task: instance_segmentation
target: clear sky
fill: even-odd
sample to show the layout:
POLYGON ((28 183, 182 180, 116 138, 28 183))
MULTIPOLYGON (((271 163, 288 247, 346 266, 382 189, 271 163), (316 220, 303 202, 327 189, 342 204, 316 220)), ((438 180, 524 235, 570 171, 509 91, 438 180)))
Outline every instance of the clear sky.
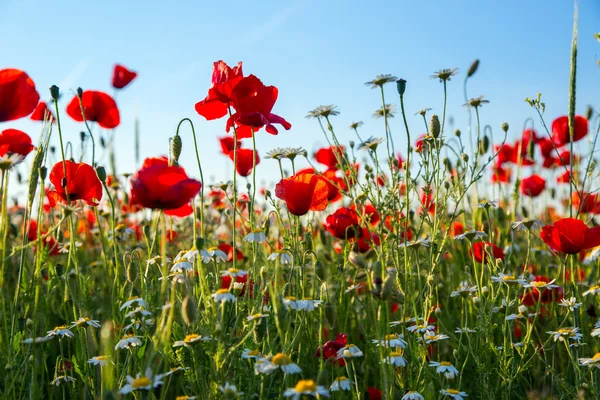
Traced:
MULTIPOLYGON (((384 137, 383 122, 371 116, 381 104, 378 92, 363 85, 380 73, 390 73, 407 80, 407 115, 413 134, 423 132, 423 121, 413 113, 428 106, 441 116, 442 84, 428 77, 438 69, 459 67, 462 72, 449 83, 448 112, 455 120, 455 126, 464 129, 468 114, 463 106, 462 80, 472 60, 481 59, 480 69, 470 82, 470 97, 484 95, 491 102, 482 109, 483 123, 493 126, 497 141, 500 137, 500 123, 509 121, 513 138, 521 131, 525 119, 535 115, 523 99, 543 92, 548 119, 567 113, 570 47, 574 4, 568 0, 489 0, 426 1, 408 0, 374 1, 326 0, 250 1, 120 1, 0 0, 0 68, 23 68, 33 78, 43 99, 49 99, 48 88, 56 83, 64 94, 60 104, 62 112, 77 87, 111 92, 110 81, 113 63, 121 63, 140 73, 137 79, 117 96, 122 122, 116 133, 119 172, 134 172, 133 129, 136 116, 140 117, 142 157, 167 154, 168 141, 181 117, 190 117, 196 125, 206 181, 228 179, 232 163, 219 153, 216 137, 224 134, 225 120, 207 122, 193 110, 196 102, 204 98, 210 83, 212 63, 221 58, 231 65, 243 60, 244 70, 279 88, 279 99, 273 111, 292 123, 292 129, 273 137, 262 130, 256 138, 261 156, 276 146, 302 146, 311 151, 325 143, 316 121, 305 119, 306 112, 321 104, 336 104, 342 113, 333 122, 343 142, 356 139, 347 126, 354 121, 364 120, 363 135, 384 137)), ((588 103, 600 108, 600 70, 595 61, 600 58, 600 44, 592 36, 600 30, 600 0, 580 0, 577 113, 583 113, 588 103)), ((182 163, 191 175, 197 175, 191 137, 185 131, 182 163)), ((24 120, 0 124, 0 129, 13 128, 23 129, 37 141, 40 125, 24 120)), ((79 133, 84 127, 63 115, 65 136, 78 148, 79 133)), ((397 149, 406 147, 404 129, 398 114, 390 123, 397 149)), ((273 181, 276 177, 276 162, 264 159, 257 168, 261 180, 273 181)), ((388 85, 386 93, 390 103, 399 103, 395 85, 388 85)))

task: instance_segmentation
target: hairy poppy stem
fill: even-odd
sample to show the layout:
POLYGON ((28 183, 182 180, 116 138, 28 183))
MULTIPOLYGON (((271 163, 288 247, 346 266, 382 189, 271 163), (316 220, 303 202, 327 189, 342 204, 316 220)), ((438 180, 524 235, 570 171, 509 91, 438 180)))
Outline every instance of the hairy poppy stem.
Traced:
MULTIPOLYGON (((570 140, 570 169, 572 175, 573 167, 573 160, 574 156, 573 151, 573 143, 575 131, 575 118, 576 96, 576 83, 577 61, 577 51, 578 29, 578 5, 576 0, 574 3, 574 16, 572 40, 571 49, 570 70, 569 99, 569 107, 568 120, 570 140)), ((569 214, 571 218, 573 215, 573 203, 572 199, 573 189, 573 185, 570 181, 569 188, 569 214)))

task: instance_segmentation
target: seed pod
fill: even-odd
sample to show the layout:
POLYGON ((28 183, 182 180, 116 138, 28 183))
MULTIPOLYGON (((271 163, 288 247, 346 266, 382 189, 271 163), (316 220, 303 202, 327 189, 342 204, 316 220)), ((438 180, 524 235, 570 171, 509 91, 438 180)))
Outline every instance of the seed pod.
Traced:
POLYGON ((446 181, 444 181, 444 185, 443 183, 445 189, 448 190, 449 190, 451 186, 450 182, 446 181))
POLYGON ((190 325, 197 321, 198 315, 198 308, 196 300, 192 297, 186 296, 183 301, 181 305, 181 314, 184 321, 187 325, 190 325))
POLYGON ((57 85, 52 85, 49 90, 50 90, 51 98, 52 96, 53 100, 58 100, 60 96, 60 91, 57 85))
POLYGON ((467 77, 470 77, 474 75, 478 69, 480 61, 479 59, 475 59, 470 66, 467 72, 467 77))
POLYGON ((437 115, 433 114, 431 117, 430 122, 430 133, 433 137, 437 139, 439 136, 441 132, 440 131, 441 127, 439 119, 437 115))
POLYGON ((76 91, 77 95, 81 100, 83 93, 83 89, 80 87, 78 87, 76 91))
POLYGON ((501 129, 506 133, 508 132, 509 128, 509 124, 507 122, 503 122, 501 125, 501 129))
POLYGON ((448 157, 444 157, 442 161, 444 165, 448 171, 452 171, 452 164, 448 157))
POLYGON ((406 83, 407 81, 403 79, 400 79, 396 81, 397 85, 397 89, 400 96, 403 96, 405 92, 406 88, 406 83))
POLYGON ((101 166, 100 166, 96 168, 96 172, 98 177, 101 182, 106 182, 106 180, 107 176, 105 168, 101 166))

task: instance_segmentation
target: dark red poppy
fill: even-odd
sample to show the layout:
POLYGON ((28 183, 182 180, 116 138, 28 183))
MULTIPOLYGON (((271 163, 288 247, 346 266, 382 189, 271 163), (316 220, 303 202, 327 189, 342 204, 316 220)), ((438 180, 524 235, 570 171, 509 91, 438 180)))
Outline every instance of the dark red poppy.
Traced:
MULTIPOLYGON (((563 299, 564 293, 563 287, 558 287, 550 289, 542 288, 532 288, 519 297, 523 305, 530 306, 534 306, 540 299, 542 303, 545 304, 553 302, 559 302, 563 299)), ((547 283, 551 281, 551 279, 545 276, 535 276, 532 282, 543 282, 547 283)))
MULTIPOLYGON (((106 93, 98 91, 87 90, 83 92, 81 100, 86 120, 96 122, 103 128, 108 129, 116 128, 120 123, 120 114, 114 99, 106 93)), ((83 122, 83 118, 81 110, 78 96, 75 96, 68 105, 66 110, 68 115, 76 121, 83 122)))
POLYGON ((571 218, 565 218, 557 221, 552 225, 547 225, 543 227, 541 232, 540 237, 550 248, 558 252, 569 254, 576 254, 580 252, 600 245, 600 227, 588 228, 582 220, 571 218))
POLYGON ((379 246, 381 242, 379 236, 375 233, 370 231, 366 228, 362 228, 362 233, 358 240, 354 239, 357 244, 357 248, 360 253, 364 253, 368 252, 371 248, 375 246, 379 246))
POLYGON ((505 255, 502 249, 495 245, 489 242, 480 242, 482 241, 473 243, 472 247, 469 252, 470 256, 474 257, 476 262, 481 263, 487 261, 490 251, 493 256, 494 260, 499 258, 504 261, 505 255))
MULTIPOLYGON (((220 243, 217 247, 222 251, 227 254, 228 260, 227 258, 228 263, 233 261, 233 248, 230 244, 224 243, 220 243)), ((236 258, 239 262, 240 261, 244 259, 244 254, 240 250, 236 250, 236 258)))
POLYGON ((36 121, 43 121, 46 119, 54 124, 56 121, 54 116, 52 112, 44 101, 41 101, 36 107, 32 114, 31 113, 30 119, 36 121))
POLYGON ((369 400, 380 400, 383 398, 382 395, 381 391, 376 388, 372 387, 368 387, 367 390, 366 395, 366 399, 369 400))
POLYGON ((231 103, 232 90, 243 77, 242 66, 240 61, 237 66, 231 68, 223 61, 221 60, 213 63, 212 84, 205 99, 194 105, 197 112, 208 120, 212 120, 220 118, 227 114, 228 108, 231 103))
POLYGON ((177 232, 171 229, 168 229, 166 233, 166 236, 167 242, 171 243, 177 239, 179 235, 178 234, 177 232))
POLYGON ((546 182, 543 178, 535 174, 531 176, 522 180, 520 186, 520 190, 523 195, 530 197, 535 197, 539 196, 546 186, 546 182))
MULTIPOLYGON (((242 283, 242 288, 239 293, 240 297, 245 295, 246 287, 248 284, 248 274, 244 275, 236 275, 235 280, 236 283, 242 283)), ((221 289, 230 289, 232 282, 232 277, 229 275, 225 275, 221 277, 221 289)), ((249 293, 250 297, 253 297, 254 286, 254 282, 250 281, 249 284, 250 291, 249 293)))
POLYGON ((280 124, 287 130, 291 129, 291 124, 281 117, 271 112, 274 106, 278 96, 278 89, 274 86, 265 86, 255 75, 251 75, 240 80, 232 90, 231 99, 236 112, 227 119, 226 129, 228 133, 233 124, 247 128, 238 130, 237 135, 238 138, 251 137, 252 129, 255 132, 264 127, 269 134, 278 135, 278 129, 272 124, 280 124))
POLYGON ((341 207, 332 214, 327 217, 325 227, 333 236, 339 239, 350 239, 356 237, 360 237, 362 230, 359 224, 358 214, 350 208, 346 207, 341 207))
POLYGON ((178 166, 169 166, 167 157, 161 157, 159 158, 149 158, 145 160, 141 169, 135 173, 131 179, 131 202, 147 208, 167 210, 177 209, 189 203, 197 194, 201 188, 201 183, 194 179, 189 178, 183 168, 178 166))
MULTIPOLYGON (((51 236, 47 236, 42 242, 43 247, 48 250, 48 255, 52 256, 56 256, 60 255, 59 246, 55 239, 51 236)), ((29 242, 37 241, 38 237, 38 225, 35 220, 31 220, 27 232, 27 238, 29 242)), ((41 229, 39 233, 43 236, 47 233, 41 229)), ((37 250, 34 246, 34 248, 37 253, 37 250)))
POLYGON ((40 96, 36 90, 33 80, 23 71, 16 69, 4 69, 0 71, 0 122, 15 120, 26 116, 32 113, 38 104, 40 96))
POLYGON ((25 157, 34 149, 31 139, 26 133, 15 129, 8 129, 0 132, 0 157, 16 154, 25 157))
MULTIPOLYGON (((259 154, 251 149, 247 149, 237 148, 237 156, 235 160, 236 164, 236 170, 239 175, 245 177, 249 175, 252 171, 254 163, 257 165, 259 164, 260 160, 259 154), (256 159, 255 162, 254 160, 254 154, 256 159)), ((227 154, 230 159, 234 162, 234 152, 230 150, 227 154)))
POLYGON ((85 163, 76 163, 69 160, 66 160, 64 165, 62 161, 55 164, 52 169, 49 176, 50 181, 54 186, 54 190, 47 191, 47 196, 51 207, 53 207, 59 202, 68 204, 72 201, 82 200, 87 204, 93 206, 97 206, 102 197, 102 185, 93 167, 85 163), (66 177, 65 174, 65 166, 66 168, 66 177))
POLYGON ((228 137, 220 137, 218 138, 221 146, 222 152, 222 153, 227 155, 229 152, 233 151, 235 147, 240 148, 241 147, 241 143, 238 139, 237 144, 237 146, 235 146, 235 143, 232 137, 226 136, 228 137))
POLYGON ((336 202, 342 198, 341 190, 346 190, 346 186, 343 178, 337 176, 335 169, 329 169, 322 174, 327 181, 328 185, 328 199, 330 203, 336 202))
POLYGON ((346 346, 347 342, 347 335, 343 333, 338 333, 335 340, 330 340, 325 343, 322 348, 318 348, 315 354, 316 357, 320 357, 327 361, 332 363, 336 363, 340 366, 345 366, 345 362, 343 358, 337 359, 337 355, 338 351, 346 346))
POLYGON ((316 211, 324 211, 328 204, 328 186, 326 180, 318 176, 311 173, 299 173, 288 178, 284 178, 276 185, 275 194, 279 199, 285 201, 289 212, 294 215, 299 216, 306 214, 309 210, 316 211))
MULTIPOLYGON (((561 116, 553 121, 552 126, 552 140, 556 147, 560 147, 571 142, 570 138, 569 121, 568 116, 561 116)), ((585 117, 579 116, 575 116, 573 142, 577 141, 585 137, 588 132, 588 121, 585 117)))
POLYGON ((547 157, 551 155, 554 150, 555 147, 552 140, 546 137, 538 139, 537 143, 540 149, 541 153, 543 157, 547 157))
POLYGON ((419 136, 415 144, 415 151, 419 153, 421 153, 425 150, 427 150, 426 145, 425 138, 428 136, 426 135, 428 134, 424 133, 420 135, 419 136))
POLYGON ((314 155, 315 160, 321 164, 325 165, 328 169, 334 171, 338 169, 338 165, 339 161, 343 159, 343 155, 345 150, 344 146, 332 146, 328 147, 320 148, 314 155))
POLYGON ((453 236, 459 235, 464 233, 464 227, 462 223, 458 221, 456 221, 452 223, 450 233, 453 236))
POLYGON ((117 89, 121 89, 125 87, 133 81, 137 76, 137 72, 132 71, 121 65, 117 64, 114 67, 111 82, 113 88, 117 89))

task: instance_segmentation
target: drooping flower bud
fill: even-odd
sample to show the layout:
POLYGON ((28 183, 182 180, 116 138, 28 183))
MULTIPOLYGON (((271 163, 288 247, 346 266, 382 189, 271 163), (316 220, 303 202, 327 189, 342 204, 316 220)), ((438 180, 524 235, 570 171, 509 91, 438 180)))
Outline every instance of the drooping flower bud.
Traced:
POLYGON ((182 141, 181 137, 182 136, 176 135, 171 139, 171 146, 170 150, 171 156, 171 161, 172 165, 178 166, 179 164, 179 158, 181 154, 182 148, 182 141))
POLYGON ((467 77, 470 77, 474 75, 478 69, 480 61, 479 59, 475 59, 470 66, 467 72, 467 77))

